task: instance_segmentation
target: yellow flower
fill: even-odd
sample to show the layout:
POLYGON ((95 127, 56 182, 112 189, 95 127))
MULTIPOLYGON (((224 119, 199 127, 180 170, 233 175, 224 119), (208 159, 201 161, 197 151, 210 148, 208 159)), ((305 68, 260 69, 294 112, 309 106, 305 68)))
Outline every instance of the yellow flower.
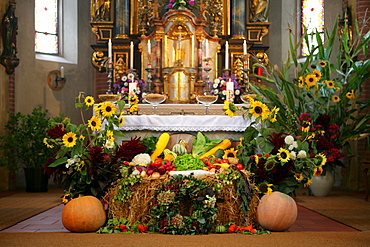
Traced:
POLYGON ((106 134, 108 141, 113 142, 114 140, 114 136, 113 138, 114 134, 112 130, 107 130, 106 134))
POLYGON ((307 139, 309 140, 314 139, 316 135, 314 134, 316 133, 312 133, 310 136, 309 135, 307 139))
POLYGON ((339 87, 335 87, 335 91, 337 92, 340 91, 341 88, 339 87))
POLYGON ((306 187, 312 183, 312 180, 310 178, 307 182, 307 183, 304 184, 304 187, 306 187))
POLYGON ((314 176, 320 176, 323 172, 323 168, 320 166, 314 169, 314 176))
POLYGON ((93 97, 91 96, 87 96, 84 101, 86 105, 86 106, 90 107, 90 106, 94 105, 95 102, 93 97))
POLYGON ((270 111, 268 107, 266 105, 259 101, 253 101, 255 102, 251 102, 251 107, 250 105, 249 113, 250 113, 256 118, 261 117, 263 121, 265 119, 270 115, 270 111))
POLYGON ((114 115, 116 111, 116 109, 115 105, 111 102, 104 102, 101 108, 102 112, 102 115, 105 117, 110 117, 114 115))
POLYGON ((53 147, 55 146, 51 145, 47 142, 48 138, 44 138, 43 141, 44 144, 49 148, 55 148, 53 147))
POLYGON ((237 116, 236 111, 239 109, 231 102, 225 101, 224 104, 225 104, 223 108, 227 111, 224 112, 229 116, 232 117, 237 116))
POLYGON ((102 121, 100 120, 101 119, 95 116, 91 116, 93 117, 89 120, 88 121, 88 127, 92 129, 93 131, 97 131, 100 130, 102 123, 102 121))
POLYGON ((318 82, 320 80, 322 75, 320 71, 316 70, 315 70, 311 73, 314 74, 317 79, 318 82))
POLYGON ((325 61, 321 61, 317 64, 319 64, 319 66, 323 68, 326 67, 327 63, 325 61))
POLYGON ((121 114, 118 119, 119 121, 119 127, 123 126, 124 125, 124 121, 126 119, 121 115, 123 114, 121 114))
POLYGON ((69 132, 65 134, 64 135, 62 138, 64 146, 68 147, 72 147, 76 145, 76 134, 72 132, 69 132))
POLYGON ((294 175, 294 176, 297 181, 302 181, 304 178, 303 174, 301 173, 297 174, 294 175))
POLYGON ((350 99, 355 99, 356 98, 355 95, 354 90, 351 90, 351 92, 347 92, 346 95, 347 98, 350 99))
POLYGON ((289 151, 283 148, 280 148, 278 151, 278 159, 283 162, 288 162, 290 159, 290 155, 289 151))
POLYGON ((313 86, 316 86, 316 82, 318 81, 316 76, 313 74, 309 74, 305 77, 305 81, 307 85, 309 88, 313 86))
POLYGON ((271 111, 271 115, 273 115, 272 119, 271 117, 270 120, 272 122, 276 122, 277 120, 276 119, 278 111, 279 113, 280 108, 276 108, 276 105, 271 111))
POLYGON ((129 100, 129 104, 130 104, 134 105, 139 103, 139 98, 136 96, 132 97, 130 97, 129 100))
POLYGON ((94 106, 94 110, 97 116, 101 116, 101 112, 103 104, 103 102, 100 103, 94 106))
POLYGON ((304 121, 301 127, 301 131, 306 132, 308 132, 310 129, 311 123, 307 121, 304 121))
POLYGON ((326 85, 330 88, 334 88, 335 84, 334 85, 333 81, 329 80, 325 80, 327 81, 324 81, 326 85))
POLYGON ((273 191, 271 187, 273 186, 273 184, 269 184, 266 182, 262 182, 264 183, 259 184, 257 188, 257 190, 261 193, 263 193, 267 195, 271 194, 273 191))
POLYGON ((138 104, 134 104, 130 106, 129 110, 131 113, 137 111, 138 111, 138 104))
POLYGON ((238 150, 234 150, 234 148, 230 148, 232 149, 225 150, 223 157, 224 159, 231 158, 236 158, 236 155, 238 150))
POLYGON ((255 159, 256 166, 259 162, 259 158, 258 155, 254 155, 255 159))
POLYGON ((62 202, 63 204, 67 204, 72 198, 71 199, 71 194, 65 194, 62 198, 62 202))
POLYGON ((323 154, 318 154, 314 157, 319 157, 321 160, 320 166, 321 166, 325 165, 327 161, 327 157, 323 154))
POLYGON ((340 102, 340 97, 336 95, 333 95, 332 97, 332 101, 336 103, 339 102, 340 102))
POLYGON ((85 136, 81 135, 79 137, 80 140, 84 140, 85 138, 85 136))
POLYGON ((298 84, 300 88, 303 88, 304 86, 304 81, 303 76, 300 76, 298 80, 298 84))

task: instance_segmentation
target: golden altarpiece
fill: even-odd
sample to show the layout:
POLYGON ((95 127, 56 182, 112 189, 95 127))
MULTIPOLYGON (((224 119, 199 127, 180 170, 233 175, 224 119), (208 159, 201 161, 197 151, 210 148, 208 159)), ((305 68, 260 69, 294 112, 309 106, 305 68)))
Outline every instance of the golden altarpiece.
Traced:
POLYGON ((263 44, 263 39, 268 33, 268 1, 244 0, 199 0, 191 1, 172 0, 175 9, 171 8, 170 1, 158 0, 117 0, 113 1, 105 0, 91 0, 91 22, 92 30, 96 37, 96 43, 91 45, 93 49, 92 64, 100 73, 107 73, 111 67, 113 80, 133 70, 143 79, 148 81, 148 90, 167 95, 167 103, 194 103, 195 95, 202 94, 206 88, 206 81, 211 81, 222 75, 235 75, 239 82, 245 86, 248 73, 255 73, 249 70, 252 58, 256 58, 262 63, 266 62, 268 45, 263 44), (111 42, 111 54, 110 56, 108 42, 111 42))

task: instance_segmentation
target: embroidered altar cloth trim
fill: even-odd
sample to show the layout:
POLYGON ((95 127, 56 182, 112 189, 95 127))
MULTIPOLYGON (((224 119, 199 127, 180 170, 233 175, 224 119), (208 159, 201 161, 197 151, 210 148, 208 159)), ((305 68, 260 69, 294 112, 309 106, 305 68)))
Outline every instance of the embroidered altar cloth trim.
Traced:
POLYGON ((228 116, 202 115, 204 116, 193 115, 189 116, 177 115, 166 116, 160 115, 140 115, 136 116, 135 115, 131 116, 125 116, 124 125, 117 129, 125 131, 140 130, 165 131, 226 131, 243 132, 247 126, 249 126, 251 122, 249 119, 245 119, 241 116, 230 117, 228 116))

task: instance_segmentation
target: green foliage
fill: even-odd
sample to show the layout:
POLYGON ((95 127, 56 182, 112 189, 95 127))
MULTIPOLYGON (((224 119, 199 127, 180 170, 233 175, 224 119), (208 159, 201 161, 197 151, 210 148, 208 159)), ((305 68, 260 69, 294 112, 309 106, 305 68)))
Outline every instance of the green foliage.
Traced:
MULTIPOLYGON (((43 167, 47 160, 52 155, 53 149, 47 147, 43 142, 46 137, 52 121, 55 121, 48 116, 48 110, 43 110, 41 106, 33 109, 32 114, 23 114, 19 112, 15 114, 10 113, 10 118, 4 128, 6 133, 2 136, 0 136, 0 151, 5 152, 0 158, 0 166, 5 166, 12 170, 16 170, 20 167, 24 166, 29 168, 34 167, 43 167)), ((60 116, 54 119, 60 119, 63 117, 60 116)))

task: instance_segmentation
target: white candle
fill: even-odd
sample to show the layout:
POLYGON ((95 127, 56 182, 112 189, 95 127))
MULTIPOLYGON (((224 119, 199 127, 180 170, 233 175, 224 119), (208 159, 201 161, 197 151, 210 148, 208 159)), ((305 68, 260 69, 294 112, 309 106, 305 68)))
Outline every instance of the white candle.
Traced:
POLYGON ((137 83, 135 82, 130 82, 129 85, 129 93, 135 93, 137 90, 137 83))
POLYGON ((233 102, 234 94, 234 84, 231 80, 230 78, 229 80, 226 84, 226 100, 229 102, 233 102))
POLYGON ((152 41, 148 40, 148 54, 151 54, 151 42, 152 41))
POLYGON ((61 78, 64 78, 65 74, 64 73, 64 69, 63 65, 60 69, 60 74, 61 78))
POLYGON ((206 50, 205 54, 206 58, 209 58, 209 43, 208 39, 206 39, 205 44, 205 50, 206 50))
POLYGON ((109 39, 108 46, 108 57, 110 63, 112 60, 112 43, 111 39, 109 39))
POLYGON ((225 48, 225 69, 229 69, 229 46, 228 41, 226 41, 225 48))
POLYGON ((130 69, 133 69, 134 67, 134 46, 133 41, 131 41, 130 48, 130 69))
POLYGON ((247 45, 246 40, 244 40, 243 47, 243 54, 246 55, 247 53, 247 45))

